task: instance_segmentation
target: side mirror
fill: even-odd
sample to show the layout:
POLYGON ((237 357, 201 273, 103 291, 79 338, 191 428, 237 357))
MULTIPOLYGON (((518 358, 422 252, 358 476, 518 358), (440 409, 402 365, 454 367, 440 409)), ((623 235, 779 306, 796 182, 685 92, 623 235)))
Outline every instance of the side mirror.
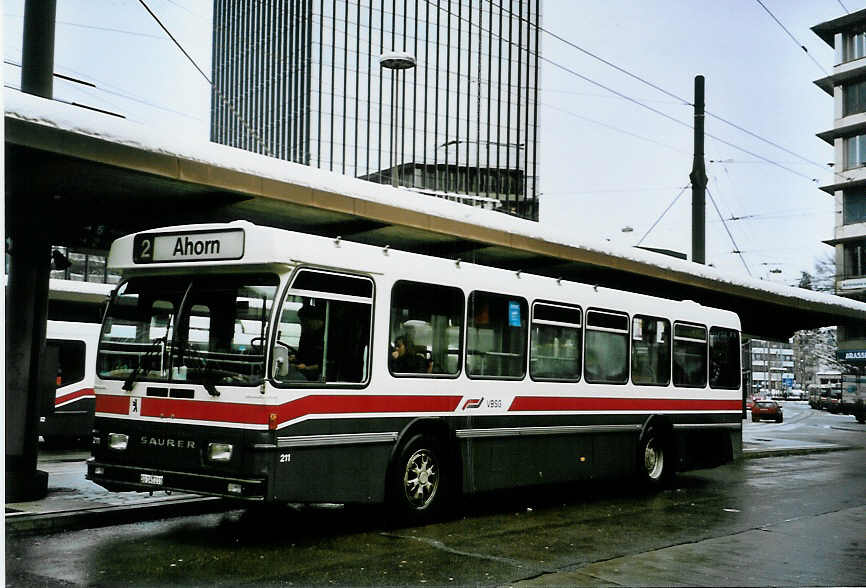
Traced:
POLYGON ((285 346, 279 345, 275 345, 272 352, 273 360, 272 373, 275 378, 283 378, 288 376, 289 366, 289 351, 285 346))

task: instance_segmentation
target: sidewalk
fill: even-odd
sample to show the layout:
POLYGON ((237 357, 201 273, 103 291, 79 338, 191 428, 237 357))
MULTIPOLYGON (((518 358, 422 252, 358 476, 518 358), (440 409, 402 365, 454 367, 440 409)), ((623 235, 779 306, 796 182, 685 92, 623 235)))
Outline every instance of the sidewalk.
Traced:
MULTIPOLYGON (((112 493, 85 479, 87 451, 49 452, 40 452, 38 468, 49 473, 47 496, 37 501, 6 504, 5 525, 7 535, 36 534, 95 527, 228 510, 237 507, 237 503, 217 498, 185 494, 147 493, 130 492, 112 493)), ((822 443, 809 443, 780 439, 767 439, 744 436, 743 458, 747 459, 783 455, 814 453, 847 449, 846 446, 822 443)))
POLYGON ((85 479, 86 463, 89 453, 85 451, 68 451, 62 452, 40 451, 38 469, 49 473, 47 497, 31 502, 6 503, 5 518, 6 535, 47 533, 65 530, 88 528, 178 516, 222 511, 232 508, 232 504, 219 498, 180 494, 126 492, 112 493, 85 479))

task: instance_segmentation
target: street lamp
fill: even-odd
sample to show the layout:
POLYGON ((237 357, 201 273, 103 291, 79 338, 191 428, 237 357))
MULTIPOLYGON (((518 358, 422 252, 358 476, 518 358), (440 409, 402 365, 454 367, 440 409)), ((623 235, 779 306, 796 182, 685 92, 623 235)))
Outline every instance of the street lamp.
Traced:
POLYGON ((391 172, 392 186, 398 187, 397 174, 398 167, 397 160, 399 152, 397 147, 398 133, 394 131, 397 125, 398 107, 398 94, 399 74, 401 70, 407 70, 415 67, 416 63, 415 57, 408 53, 399 51, 385 52, 380 57, 380 67, 392 70, 393 74, 391 83, 392 103, 391 146, 391 172))

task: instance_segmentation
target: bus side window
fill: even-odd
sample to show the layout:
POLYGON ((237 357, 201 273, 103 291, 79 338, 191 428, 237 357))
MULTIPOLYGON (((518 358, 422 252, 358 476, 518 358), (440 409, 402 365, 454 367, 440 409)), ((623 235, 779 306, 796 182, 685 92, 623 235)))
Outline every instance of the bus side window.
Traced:
POLYGON ((468 306, 467 345, 467 374, 471 377, 520 379, 524 377, 526 369, 528 318, 528 305, 525 299, 519 297, 476 291, 470 294, 468 306))
POLYGON ((368 378, 368 365, 372 312, 373 282, 368 278, 302 268, 295 277, 282 304, 276 344, 284 349, 280 356, 287 356, 288 365, 282 364, 272 376, 281 383, 364 383, 368 378))
POLYGON ((676 323, 674 327, 673 353, 674 359, 673 380, 675 386, 699 388, 705 387, 707 383, 707 330, 705 326, 676 323))
POLYGON ((84 380, 85 372, 85 362, 86 346, 84 341, 60 339, 48 339, 46 345, 58 348, 58 358, 56 382, 57 389, 84 380))
POLYGON ((463 307, 465 298, 459 288, 415 282, 401 281, 394 284, 391 295, 388 367, 393 375, 457 375, 461 369, 463 307))
POLYGON ((739 389, 741 382, 740 355, 741 351, 739 334, 737 330, 717 327, 711 327, 710 332, 710 365, 709 369, 710 377, 710 387, 717 389, 739 389))
POLYGON ((671 336, 670 321, 661 318, 637 315, 632 320, 632 382, 641 385, 668 385, 670 381, 671 355, 671 336))
POLYGON ((579 308, 556 304, 534 303, 531 328, 530 363, 530 376, 536 380, 579 381, 581 374, 581 347, 582 343, 581 312, 579 308))
POLYGON ((625 384, 628 380, 628 358, 629 354, 628 343, 628 315, 613 311, 588 310, 586 315, 585 374, 586 381, 592 383, 625 384))

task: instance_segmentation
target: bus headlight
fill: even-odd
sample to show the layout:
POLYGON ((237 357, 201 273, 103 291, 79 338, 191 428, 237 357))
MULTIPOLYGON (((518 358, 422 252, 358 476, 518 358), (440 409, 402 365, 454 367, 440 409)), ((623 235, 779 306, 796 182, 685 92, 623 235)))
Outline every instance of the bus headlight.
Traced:
POLYGON ((108 436, 108 444, 109 448, 120 451, 126 450, 128 445, 128 435, 119 433, 110 433, 108 436))
POLYGON ((226 462, 231 460, 233 448, 233 444, 221 443, 209 443, 207 453, 207 457, 209 461, 222 462, 226 462))

